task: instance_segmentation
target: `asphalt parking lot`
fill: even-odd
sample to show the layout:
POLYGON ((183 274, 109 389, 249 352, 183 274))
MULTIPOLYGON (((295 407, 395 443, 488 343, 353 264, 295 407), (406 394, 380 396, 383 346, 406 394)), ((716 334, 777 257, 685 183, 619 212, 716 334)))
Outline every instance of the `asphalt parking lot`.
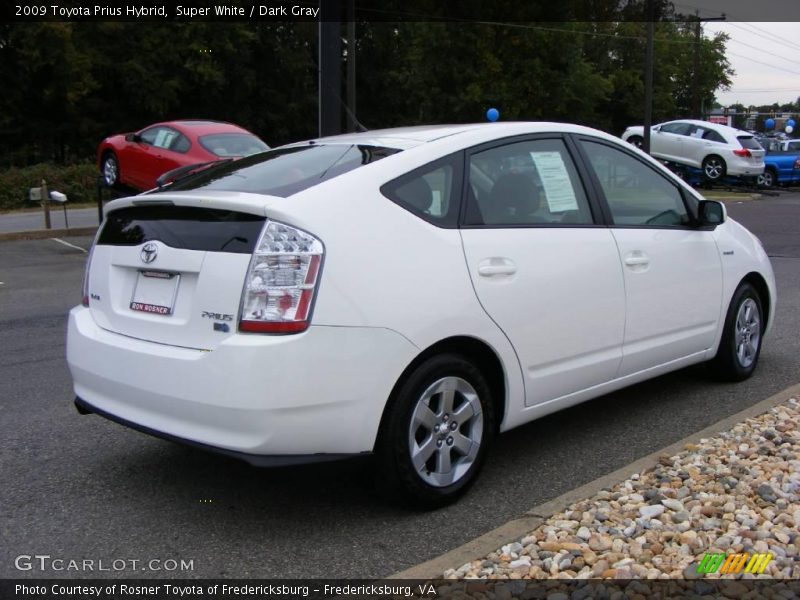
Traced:
POLYGON ((79 301, 88 238, 67 238, 74 247, 51 240, 0 242, 0 403, 2 431, 0 438, 0 577, 180 576, 187 577, 376 577, 391 574, 458 546, 537 505, 658 449, 797 382, 800 367, 800 193, 728 205, 729 213, 759 235, 773 260, 779 294, 775 326, 765 342, 758 371, 752 379, 738 385, 714 383, 701 368, 691 368, 605 396, 509 432, 499 439, 477 486, 458 505, 431 513, 415 513, 387 504, 372 493, 369 482, 370 461, 263 470, 145 436, 95 416, 81 416, 73 409, 70 377, 64 360, 66 312, 79 301), (194 569, 186 572, 124 570, 108 572, 16 570, 16 556, 39 554, 70 560, 192 560, 194 569))

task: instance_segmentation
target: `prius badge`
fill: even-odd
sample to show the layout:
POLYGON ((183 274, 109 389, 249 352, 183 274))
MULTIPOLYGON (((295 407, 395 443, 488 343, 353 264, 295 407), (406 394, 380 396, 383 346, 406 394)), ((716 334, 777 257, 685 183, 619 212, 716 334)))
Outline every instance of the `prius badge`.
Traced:
POLYGON ((143 262, 147 264, 154 262, 157 257, 158 251, 157 245, 153 243, 148 243, 143 246, 140 255, 140 257, 143 262))

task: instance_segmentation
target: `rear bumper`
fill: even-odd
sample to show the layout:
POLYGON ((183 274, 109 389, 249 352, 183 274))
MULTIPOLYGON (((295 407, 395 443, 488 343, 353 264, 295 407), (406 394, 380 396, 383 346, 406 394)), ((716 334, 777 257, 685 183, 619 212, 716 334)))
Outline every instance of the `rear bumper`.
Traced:
POLYGON ((106 412, 91 405, 80 398, 75 397, 75 408, 82 414, 96 414, 107 419, 130 428, 155 437, 244 461, 255 467, 273 467, 288 466, 342 460, 363 455, 361 454, 320 454, 298 455, 265 455, 251 454, 229 450, 201 443, 196 441, 178 437, 131 422, 106 412))
POLYGON ((349 455, 372 451, 386 400, 405 366, 416 356, 418 349, 400 335, 387 329, 313 326, 306 332, 293 336, 233 335, 211 352, 157 344, 112 333, 97 326, 88 308, 76 307, 70 313, 67 340, 67 360, 73 377, 75 394, 84 408, 146 433, 228 454, 258 465, 292 464, 326 459, 318 455, 349 455))
POLYGON ((730 163, 727 170, 727 174, 733 176, 756 176, 761 175, 764 171, 765 166, 763 164, 758 166, 754 165, 745 165, 734 163, 730 163))

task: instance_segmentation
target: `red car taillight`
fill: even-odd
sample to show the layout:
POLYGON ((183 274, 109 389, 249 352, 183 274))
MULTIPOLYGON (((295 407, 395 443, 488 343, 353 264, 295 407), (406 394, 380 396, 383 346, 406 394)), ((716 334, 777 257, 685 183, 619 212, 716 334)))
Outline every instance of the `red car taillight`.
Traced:
POLYGON ((800 158, 798 158, 795 162, 793 166, 794 169, 800 169, 800 158))
POLYGON ((751 155, 750 151, 747 149, 742 148, 744 149, 737 149, 733 150, 733 153, 738 156, 743 157, 750 157, 751 155))
POLYGON ((321 241, 309 233, 275 221, 268 221, 262 233, 251 260, 243 289, 239 328, 243 332, 287 334, 305 331, 310 323, 309 318, 318 280, 324 249, 321 241))

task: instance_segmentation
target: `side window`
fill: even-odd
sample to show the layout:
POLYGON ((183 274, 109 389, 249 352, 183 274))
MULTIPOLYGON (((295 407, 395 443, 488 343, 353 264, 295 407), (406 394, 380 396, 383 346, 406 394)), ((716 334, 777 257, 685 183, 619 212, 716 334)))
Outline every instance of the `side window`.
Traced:
POLYGON ((458 196, 460 192, 460 179, 462 155, 459 153, 420 168, 384 185, 381 190, 384 195, 397 204, 428 221, 442 227, 455 227, 458 219, 458 196))
POLYGON ((467 189, 466 225, 478 225, 501 226, 507 225, 592 224, 593 220, 587 199, 571 157, 562 139, 541 139, 512 143, 475 153, 470 156, 467 189))
POLYGON ((173 140, 171 145, 169 149, 176 152, 182 153, 186 153, 190 148, 191 144, 188 139, 183 135, 179 133, 173 140))
POLYGON ((175 138, 179 135, 177 131, 171 128, 163 127, 158 132, 153 143, 153 146, 164 149, 169 149, 175 138))
POLYGON ((154 145, 156 139, 159 133, 163 129, 160 127, 153 127, 143 131, 140 135, 142 142, 150 145, 154 145))
POLYGON ((654 169, 637 159, 622 151, 601 143, 582 140, 580 141, 599 180, 611 212, 614 224, 619 225, 650 226, 688 226, 691 222, 678 187, 654 169))
POLYGON ((660 129, 662 132, 675 134, 678 135, 689 135, 691 126, 689 123, 675 122, 673 123, 669 123, 662 125, 660 129))
POLYGON ((723 143, 727 143, 723 137, 717 131, 706 129, 702 137, 706 140, 714 142, 723 143))

